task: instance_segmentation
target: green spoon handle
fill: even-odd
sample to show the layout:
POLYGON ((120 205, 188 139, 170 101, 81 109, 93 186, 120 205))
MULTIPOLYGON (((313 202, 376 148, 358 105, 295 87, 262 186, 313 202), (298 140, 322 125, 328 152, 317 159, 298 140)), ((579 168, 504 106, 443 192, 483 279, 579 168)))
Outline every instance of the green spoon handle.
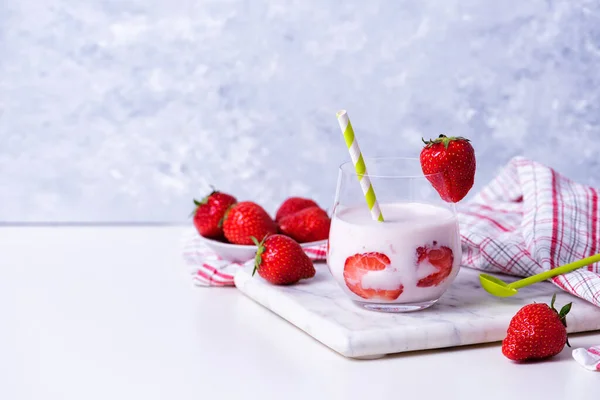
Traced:
POLYGON ((550 278, 567 273, 594 263, 600 261, 600 253, 568 264, 549 270, 515 282, 508 284, 507 286, 514 289, 518 289, 535 283, 541 282, 550 278))

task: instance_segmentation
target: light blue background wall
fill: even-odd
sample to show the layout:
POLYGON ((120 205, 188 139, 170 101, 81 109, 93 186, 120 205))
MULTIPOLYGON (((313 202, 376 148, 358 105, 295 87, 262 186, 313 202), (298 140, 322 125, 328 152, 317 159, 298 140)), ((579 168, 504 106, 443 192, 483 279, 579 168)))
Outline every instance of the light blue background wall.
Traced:
POLYGON ((562 174, 600 187, 600 3, 596 1, 486 0, 361 1, 171 0, 2 0, 0 8, 0 221, 184 221, 190 211, 192 196, 201 196, 211 183, 238 196, 260 202, 272 211, 287 194, 313 196, 325 206, 331 206, 338 164, 348 159, 335 118, 336 110, 347 107, 366 155, 418 155, 421 138, 446 133, 471 137, 480 162, 475 186, 480 187, 511 157, 520 153, 557 168, 562 174))

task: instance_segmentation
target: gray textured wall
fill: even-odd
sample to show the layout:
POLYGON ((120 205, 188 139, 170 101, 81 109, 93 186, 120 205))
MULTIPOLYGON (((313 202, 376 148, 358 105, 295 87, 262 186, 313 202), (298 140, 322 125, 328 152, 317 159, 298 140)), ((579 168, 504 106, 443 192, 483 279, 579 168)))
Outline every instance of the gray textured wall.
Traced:
POLYGON ((268 0, 156 1, 3 0, 0 6, 0 221, 32 220, 163 221, 184 220, 190 210, 192 196, 201 196, 211 183, 242 198, 258 201, 272 211, 283 197, 291 194, 313 196, 326 207, 331 205, 338 164, 348 158, 334 115, 339 108, 347 108, 366 155, 418 155, 420 138, 444 133, 470 136, 478 154, 477 188, 486 182, 510 157, 519 154, 539 160, 580 181, 600 186, 600 3, 596 1, 447 0, 399 1, 268 0))

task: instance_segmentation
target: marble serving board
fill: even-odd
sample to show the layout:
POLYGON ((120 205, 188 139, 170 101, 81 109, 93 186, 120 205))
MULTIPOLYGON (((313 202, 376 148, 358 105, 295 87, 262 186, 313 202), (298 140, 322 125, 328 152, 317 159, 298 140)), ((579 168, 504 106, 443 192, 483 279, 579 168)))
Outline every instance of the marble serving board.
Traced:
MULTIPOLYGON (((292 286, 275 286, 269 284, 257 275, 252 278, 250 268, 239 271, 235 276, 235 284, 244 294, 304 331, 325 345, 344 356, 354 358, 376 358, 387 354, 499 341, 504 338, 510 320, 521 306, 534 302, 549 302, 553 293, 557 294, 557 307, 573 301, 572 310, 568 316, 568 332, 575 332, 600 330, 600 308, 569 294, 546 282, 523 288, 516 296, 509 298, 496 298, 486 293, 479 284, 478 271, 466 268, 462 268, 452 286, 436 304, 428 309, 412 313, 392 314, 364 310, 346 297, 334 281, 325 264, 316 264, 317 273, 314 278, 292 286)), ((516 278, 501 276, 508 282, 516 278)))

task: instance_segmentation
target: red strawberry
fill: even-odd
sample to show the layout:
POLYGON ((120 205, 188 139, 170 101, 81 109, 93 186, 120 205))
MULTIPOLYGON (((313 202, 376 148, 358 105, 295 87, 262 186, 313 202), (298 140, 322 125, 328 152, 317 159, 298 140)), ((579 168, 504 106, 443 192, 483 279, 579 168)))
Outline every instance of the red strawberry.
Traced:
POLYGON ((552 299, 550 307, 543 303, 536 303, 527 305, 521 308, 511 320, 507 331, 507 335, 502 344, 502 353, 511 360, 518 361, 548 358, 560 353, 568 342, 566 328, 566 316, 570 310, 572 303, 565 304, 559 312, 554 308, 555 294, 552 299))
POLYGON ((317 203, 310 199, 298 197, 290 197, 283 202, 277 211, 275 220, 278 222, 284 217, 295 213, 303 209, 310 207, 318 207, 317 203))
POLYGON ((452 250, 445 246, 438 247, 435 241, 433 248, 429 246, 420 247, 416 249, 417 257, 417 266, 426 261, 438 269, 438 271, 430 274, 417 282, 417 287, 424 287, 437 286, 447 278, 451 273, 454 259, 452 250))
POLYGON ((280 232, 292 238, 298 242, 303 243, 327 239, 329 235, 330 225, 331 221, 326 212, 318 207, 309 207, 295 213, 282 218, 279 223, 280 232))
POLYGON ((235 244, 248 245, 253 244, 252 237, 262 240, 267 236, 277 233, 277 227, 275 223, 264 209, 255 203, 246 201, 238 203, 232 206, 225 214, 222 225, 224 234, 228 241, 235 244))
POLYGON ((284 285, 293 284, 302 279, 313 278, 316 272, 311 260, 304 252, 300 245, 292 239, 283 235, 277 234, 267 237, 262 243, 254 242, 258 247, 255 259, 255 267, 253 274, 257 271, 262 278, 275 285, 284 285))
POLYGON ((465 197, 473 185, 476 167, 476 162, 474 150, 468 139, 461 137, 447 137, 441 134, 438 139, 427 141, 423 140, 425 146, 422 150, 420 156, 421 167, 423 172, 444 201, 455 203, 459 201, 465 197))
POLYGON ((347 258, 345 262, 343 275, 347 286, 353 293, 365 299, 372 299, 376 298, 384 300, 396 300, 401 294, 404 288, 402 284, 397 289, 391 289, 387 290, 383 289, 365 288, 362 287, 362 279, 364 275, 371 271, 380 271, 384 270, 390 265, 391 261, 385 254, 376 252, 368 252, 370 253, 356 254, 347 258))
POLYGON ((205 197, 200 201, 194 200, 195 208, 193 212, 194 217, 193 221, 196 228, 200 235, 208 238, 219 239, 223 238, 223 231, 219 224, 225 213, 229 207, 237 202, 236 198, 228 194, 213 190, 209 195, 205 197))

